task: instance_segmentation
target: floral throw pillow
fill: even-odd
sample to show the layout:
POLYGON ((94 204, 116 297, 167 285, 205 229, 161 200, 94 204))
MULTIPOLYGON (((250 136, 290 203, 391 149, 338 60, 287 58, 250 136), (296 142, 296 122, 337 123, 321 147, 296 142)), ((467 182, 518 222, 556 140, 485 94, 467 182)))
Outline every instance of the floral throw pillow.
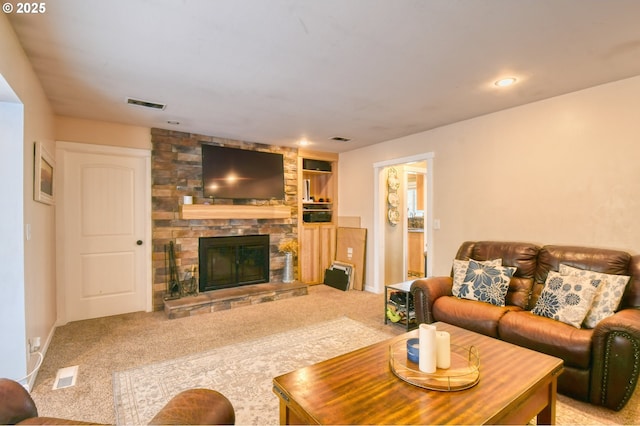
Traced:
POLYGON ((593 328, 603 319, 615 313, 623 297, 626 286, 630 279, 628 276, 600 273, 571 267, 567 265, 561 264, 559 268, 560 275, 572 275, 584 277, 594 280, 600 280, 601 284, 598 287, 591 307, 584 320, 583 325, 588 328, 593 328))
POLYGON ((579 329, 592 304, 597 288, 601 282, 600 280, 594 280, 587 277, 568 275, 564 276, 559 273, 554 271, 550 271, 547 276, 544 288, 535 306, 532 310, 533 314, 550 318, 566 323, 579 329))
POLYGON ((475 300, 490 303, 497 306, 505 306, 505 299, 509 286, 510 280, 517 268, 513 267, 493 266, 487 265, 470 259, 464 280, 460 288, 459 297, 471 300, 475 300))
MULTIPOLYGON (((459 260, 455 259, 453 262, 453 283, 452 292, 455 297, 460 297, 460 289, 462 284, 465 279, 468 267, 470 261, 459 260)), ((502 258, 498 259, 494 259, 485 261, 475 261, 484 265, 495 266, 502 266, 502 258)))

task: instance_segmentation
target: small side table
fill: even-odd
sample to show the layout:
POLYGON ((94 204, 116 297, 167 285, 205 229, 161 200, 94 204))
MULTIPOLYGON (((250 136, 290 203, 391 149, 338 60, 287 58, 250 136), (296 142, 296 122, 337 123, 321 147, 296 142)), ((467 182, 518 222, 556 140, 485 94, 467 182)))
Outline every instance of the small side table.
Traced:
POLYGON ((389 303, 389 292, 398 291, 404 293, 405 299, 406 317, 394 324, 405 325, 407 331, 417 328, 417 325, 415 317, 415 310, 410 310, 410 299, 411 295, 410 291, 411 285, 415 279, 403 282, 389 285, 385 285, 385 295, 384 318, 384 322, 386 325, 390 321, 387 316, 387 307, 389 303))

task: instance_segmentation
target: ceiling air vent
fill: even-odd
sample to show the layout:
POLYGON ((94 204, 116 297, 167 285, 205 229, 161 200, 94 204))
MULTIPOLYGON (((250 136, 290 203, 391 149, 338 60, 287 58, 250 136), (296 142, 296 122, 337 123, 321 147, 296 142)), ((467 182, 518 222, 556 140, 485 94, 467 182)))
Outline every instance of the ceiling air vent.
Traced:
POLYGON ((128 104, 148 108, 160 110, 164 110, 166 108, 166 104, 164 104, 153 102, 140 100, 132 98, 127 98, 127 102, 128 104))
POLYGON ((338 142, 348 142, 352 140, 349 138, 342 137, 338 136, 334 136, 329 139, 338 142))

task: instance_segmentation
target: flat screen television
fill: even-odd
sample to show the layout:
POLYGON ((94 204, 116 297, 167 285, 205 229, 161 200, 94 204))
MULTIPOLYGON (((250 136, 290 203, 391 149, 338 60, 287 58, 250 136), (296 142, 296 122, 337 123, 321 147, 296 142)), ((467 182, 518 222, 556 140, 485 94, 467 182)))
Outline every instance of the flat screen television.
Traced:
POLYGON ((239 199, 284 199, 284 173, 283 154, 248 150, 202 144, 202 161, 203 193, 205 197, 212 198, 239 199))

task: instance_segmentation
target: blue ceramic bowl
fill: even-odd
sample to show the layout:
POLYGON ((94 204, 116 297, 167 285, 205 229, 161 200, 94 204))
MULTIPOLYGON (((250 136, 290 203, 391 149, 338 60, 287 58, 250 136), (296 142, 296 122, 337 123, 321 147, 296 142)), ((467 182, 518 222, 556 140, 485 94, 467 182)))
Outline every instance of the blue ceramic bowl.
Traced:
POLYGON ((408 360, 415 363, 419 363, 419 338, 412 338, 407 340, 407 356, 408 360))

